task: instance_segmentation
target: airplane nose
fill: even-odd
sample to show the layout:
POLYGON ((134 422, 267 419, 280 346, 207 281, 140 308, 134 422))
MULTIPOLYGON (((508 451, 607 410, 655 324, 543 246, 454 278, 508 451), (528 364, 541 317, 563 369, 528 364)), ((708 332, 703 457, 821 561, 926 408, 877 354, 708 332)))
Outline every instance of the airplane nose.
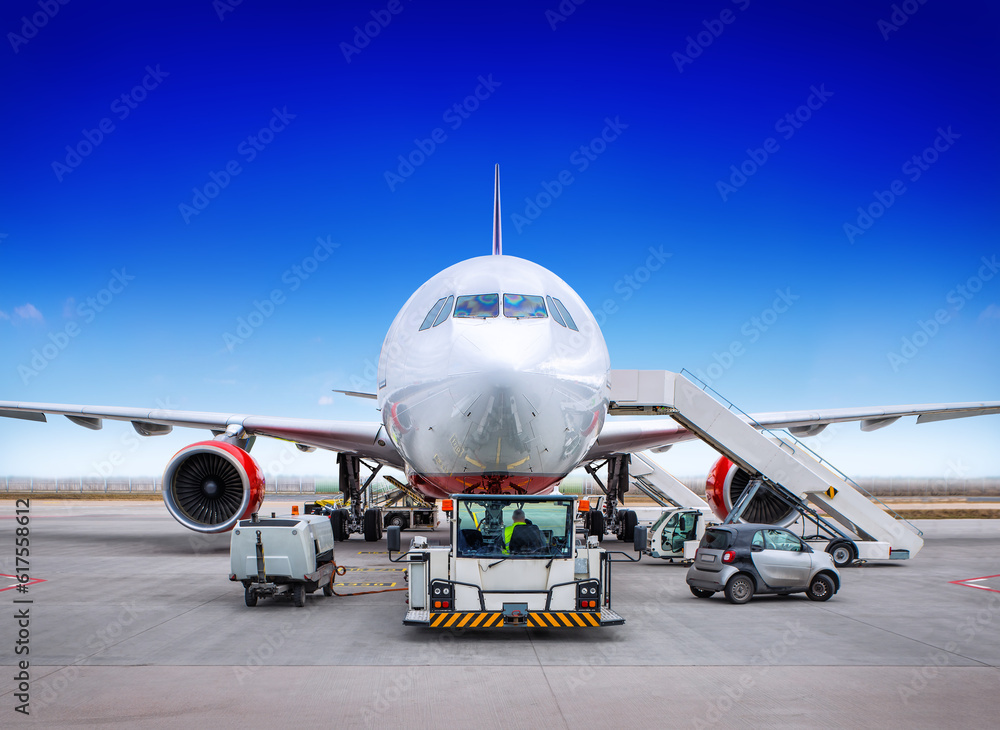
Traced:
POLYGON ((451 374, 462 374, 470 372, 490 373, 501 379, 506 373, 533 371, 541 365, 548 355, 544 333, 538 330, 519 332, 512 328, 501 331, 494 332, 472 332, 458 337, 452 348, 449 366, 451 374))

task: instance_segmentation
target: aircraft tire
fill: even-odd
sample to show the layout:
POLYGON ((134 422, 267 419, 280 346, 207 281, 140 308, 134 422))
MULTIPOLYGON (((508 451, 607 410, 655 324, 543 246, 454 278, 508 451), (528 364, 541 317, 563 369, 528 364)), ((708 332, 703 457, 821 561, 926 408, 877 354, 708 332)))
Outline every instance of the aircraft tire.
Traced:
POLYGON ((363 520, 363 530, 365 542, 376 542, 379 538, 379 523, 380 515, 377 509, 371 508, 364 513, 363 520))
POLYGON ((589 513, 589 535, 594 535, 598 536, 599 542, 603 542, 605 527, 605 517, 602 511, 596 510, 591 510, 589 513))
POLYGON ((636 513, 631 510, 624 510, 619 513, 622 526, 620 539, 624 542, 633 542, 635 528, 638 523, 638 518, 636 513))

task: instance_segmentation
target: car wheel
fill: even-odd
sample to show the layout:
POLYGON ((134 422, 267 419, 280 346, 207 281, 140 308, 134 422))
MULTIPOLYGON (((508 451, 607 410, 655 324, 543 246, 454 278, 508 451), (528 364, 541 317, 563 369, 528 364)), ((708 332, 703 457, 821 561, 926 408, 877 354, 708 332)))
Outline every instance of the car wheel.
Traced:
POLYGON ((742 574, 738 574, 729 579, 725 588, 725 594, 728 601, 734 604, 743 604, 749 601, 753 597, 754 591, 754 585, 753 581, 748 575, 742 574))
POLYGON ((833 582, 827 575, 816 575, 813 579, 806 593, 809 599, 815 601, 825 601, 830 599, 835 591, 833 582))
POLYGON ((247 607, 253 607, 257 605, 258 601, 258 595, 254 592, 250 586, 245 587, 245 603, 247 607))
POLYGON ((693 586, 689 586, 691 592, 695 597, 702 598, 707 598, 713 596, 714 592, 693 586))
POLYGON ((849 566, 855 560, 855 553, 852 545, 847 542, 839 542, 831 545, 827 549, 836 567, 841 568, 849 566))
POLYGON ((297 607, 304 607, 306 598, 305 583, 296 583, 293 587, 292 596, 294 605, 297 607))

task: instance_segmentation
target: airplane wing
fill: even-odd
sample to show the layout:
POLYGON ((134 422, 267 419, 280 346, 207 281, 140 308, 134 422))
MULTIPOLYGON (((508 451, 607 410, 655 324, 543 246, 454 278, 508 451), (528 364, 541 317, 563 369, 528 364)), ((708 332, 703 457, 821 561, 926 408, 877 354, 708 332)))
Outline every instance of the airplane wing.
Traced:
POLYGON ((94 430, 102 428, 102 420, 130 421, 138 434, 145 436, 163 435, 170 432, 173 427, 200 428, 219 434, 234 426, 239 426, 249 435, 261 435, 294 442, 302 447, 313 447, 352 453, 396 467, 403 467, 403 461, 379 422, 352 422, 189 411, 148 409, 0 401, 0 416, 42 422, 47 420, 46 415, 62 415, 78 425, 94 430))
MULTIPOLYGON (((1000 401, 989 402, 911 405, 805 411, 794 411, 751 414, 745 420, 760 428, 788 429, 793 435, 801 437, 817 435, 831 423, 860 422, 861 431, 872 431, 889 425, 906 416, 916 416, 917 423, 922 423, 1000 413, 1000 401)), ((605 424, 596 443, 584 458, 584 462, 604 458, 616 454, 667 448, 673 444, 697 438, 691 431, 667 419, 618 421, 608 419, 605 424)))

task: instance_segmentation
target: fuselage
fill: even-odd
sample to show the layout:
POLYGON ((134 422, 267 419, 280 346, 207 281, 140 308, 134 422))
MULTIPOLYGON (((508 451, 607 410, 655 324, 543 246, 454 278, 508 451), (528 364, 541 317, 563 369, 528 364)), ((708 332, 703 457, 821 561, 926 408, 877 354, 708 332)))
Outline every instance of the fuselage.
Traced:
POLYGON ((391 325, 381 351, 378 372, 378 402, 386 429, 406 463, 409 482, 429 496, 440 497, 455 493, 544 494, 575 467, 595 442, 607 414, 609 355, 597 322, 580 297, 559 277, 535 263, 511 256, 496 255, 473 258, 453 265, 431 278, 410 297, 391 325))

